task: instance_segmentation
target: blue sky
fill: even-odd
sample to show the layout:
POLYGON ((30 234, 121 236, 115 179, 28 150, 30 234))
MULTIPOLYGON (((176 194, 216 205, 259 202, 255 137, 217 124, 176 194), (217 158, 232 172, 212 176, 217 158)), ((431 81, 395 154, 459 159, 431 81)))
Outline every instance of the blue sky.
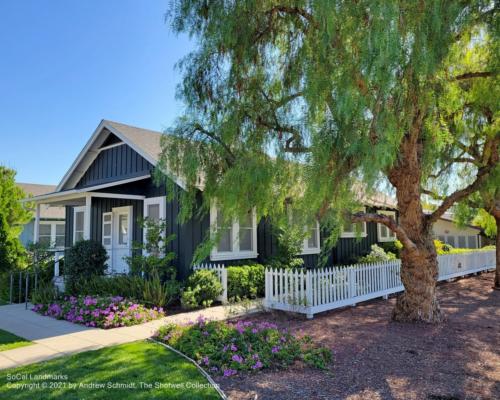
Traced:
POLYGON ((194 47, 188 38, 173 34, 163 19, 170 0, 131 1, 127 0, 83 0, 79 1, 1 0, 0 5, 2 20, 0 27, 0 163, 18 171, 17 180, 24 182, 57 184, 102 118, 160 131, 169 126, 182 111, 182 103, 175 99, 175 89, 181 74, 174 69, 175 63, 194 47))

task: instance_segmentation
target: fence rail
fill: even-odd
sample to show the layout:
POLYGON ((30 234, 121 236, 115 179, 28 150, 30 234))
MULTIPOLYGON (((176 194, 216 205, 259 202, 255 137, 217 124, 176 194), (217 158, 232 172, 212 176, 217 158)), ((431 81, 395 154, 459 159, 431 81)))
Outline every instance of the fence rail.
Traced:
MULTIPOLYGON (((314 314, 379 297, 384 297, 404 290, 400 277, 401 260, 395 260, 373 264, 358 264, 349 266, 324 268, 304 271, 300 270, 266 269, 265 276, 265 308, 275 309, 306 314, 308 318, 312 318, 314 314)), ((438 281, 444 280, 479 272, 494 268, 495 264, 495 251, 478 251, 476 252, 438 256, 438 281)))
POLYGON ((192 266, 194 271, 203 269, 208 270, 215 272, 222 286, 223 290, 222 294, 216 299, 224 304, 228 302, 227 296, 228 292, 227 275, 227 270, 225 266, 221 264, 202 263, 198 265, 192 266))

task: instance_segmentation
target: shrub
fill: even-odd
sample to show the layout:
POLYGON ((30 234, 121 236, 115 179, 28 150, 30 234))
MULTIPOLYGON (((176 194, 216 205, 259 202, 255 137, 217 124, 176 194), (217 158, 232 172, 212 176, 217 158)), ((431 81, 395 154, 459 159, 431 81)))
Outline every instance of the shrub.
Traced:
POLYGON ((470 248, 454 248, 453 246, 446 244, 439 240, 434 240, 434 244, 438 255, 456 254, 483 251, 493 250, 497 247, 493 246, 486 246, 482 248, 478 249, 470 248))
POLYGON ((144 301, 149 304, 164 307, 170 305, 179 298, 181 287, 180 283, 175 280, 169 280, 163 283, 161 281, 157 273, 154 273, 150 278, 145 281, 143 296, 144 301))
POLYGON ((326 369, 333 359, 330 349, 315 347, 309 337, 299 338, 291 334, 286 330, 279 330, 275 324, 267 322, 239 321, 235 323, 231 323, 220 321, 207 321, 200 317, 196 323, 185 326, 170 324, 160 328, 156 335, 157 339, 166 343, 195 360, 199 365, 211 373, 227 376, 236 375, 239 371, 254 372, 267 368, 285 368, 298 360, 317 368, 326 369))
POLYGON ((57 299, 58 295, 57 289, 52 282, 48 282, 41 280, 43 281, 39 281, 38 286, 35 290, 32 291, 31 298, 31 302, 34 304, 47 304, 52 302, 57 299))
POLYGON ((358 263, 373 263, 389 261, 396 259, 396 254, 389 252, 385 253, 384 249, 375 244, 371 245, 371 252, 368 254, 358 259, 358 263))
POLYGON ((142 305, 126 300, 121 296, 113 297, 71 296, 66 297, 62 300, 49 303, 36 304, 33 308, 35 312, 58 319, 63 319, 75 323, 91 327, 97 327, 106 329, 111 328, 134 325, 150 321, 164 316, 163 309, 154 307, 150 310, 142 305))
POLYGON ((87 278, 77 278, 73 283, 72 291, 66 293, 75 296, 83 295, 106 296, 122 296, 134 299, 140 300, 143 296, 145 281, 143 278, 137 276, 119 275, 108 276, 96 275, 87 278))
POLYGON ((271 257, 268 261, 269 266, 275 268, 299 268, 303 267, 304 262, 302 258, 296 256, 302 252, 302 246, 304 238, 304 234, 303 229, 293 226, 289 226, 285 227, 277 228, 277 232, 275 233, 277 240, 277 252, 275 256, 271 257))
POLYGON ((235 266, 231 266, 227 267, 228 279, 228 299, 238 301, 242 299, 252 299, 263 296, 265 289, 265 269, 263 265, 259 264, 253 264, 255 265, 235 266))
POLYGON ((74 282, 78 279, 90 278, 95 275, 103 275, 106 269, 107 253, 101 243, 90 240, 83 240, 76 243, 66 252, 65 259, 65 268, 66 284, 71 291, 74 282))
POLYGON ((190 275, 186 283, 186 286, 182 294, 181 302, 184 307, 189 309, 199 307, 199 306, 208 307, 215 301, 218 296, 222 294, 223 289, 215 272, 208 270, 198 270, 190 275))
POLYGON ((391 253, 395 254, 397 258, 400 258, 400 252, 402 248, 402 243, 398 240, 391 242, 384 242, 379 244, 379 246, 383 248, 386 253, 391 253))

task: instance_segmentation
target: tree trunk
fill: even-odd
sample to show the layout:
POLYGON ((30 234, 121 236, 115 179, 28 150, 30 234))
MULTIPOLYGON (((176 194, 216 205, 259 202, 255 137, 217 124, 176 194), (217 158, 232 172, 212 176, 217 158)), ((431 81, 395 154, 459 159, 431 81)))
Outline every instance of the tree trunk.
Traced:
POLYGON ((498 213, 498 216, 496 213, 495 218, 497 228, 496 243, 496 265, 494 283, 494 288, 500 290, 500 236, 499 232, 500 228, 500 213, 498 213))
POLYGON ((402 142, 398 161, 389 172, 389 179, 395 188, 399 213, 399 224, 414 245, 413 247, 404 246, 401 252, 401 279, 406 291, 399 295, 392 316, 395 321, 437 323, 444 319, 436 295, 436 285, 438 272, 437 257, 432 235, 432 224, 428 223, 421 204, 421 167, 422 145, 418 139, 419 135, 418 130, 422 128, 417 119, 413 132, 405 136, 402 142))

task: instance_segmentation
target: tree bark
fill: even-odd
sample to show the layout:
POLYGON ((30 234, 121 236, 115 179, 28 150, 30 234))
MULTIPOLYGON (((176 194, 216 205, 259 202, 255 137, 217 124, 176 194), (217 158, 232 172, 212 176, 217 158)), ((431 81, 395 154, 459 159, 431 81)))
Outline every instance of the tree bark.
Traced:
POLYGON ((399 159, 389 172, 389 179, 395 188, 399 213, 399 224, 414 245, 411 247, 403 245, 401 253, 401 279, 406 291, 398 296, 392 315, 393 320, 405 322, 414 322, 437 323, 442 321, 444 317, 438 302, 436 292, 436 286, 438 271, 437 256, 432 237, 432 224, 428 222, 422 208, 421 199, 421 180, 422 172, 421 168, 422 144, 419 140, 421 125, 417 119, 414 126, 414 131, 406 135, 401 144, 399 159))

